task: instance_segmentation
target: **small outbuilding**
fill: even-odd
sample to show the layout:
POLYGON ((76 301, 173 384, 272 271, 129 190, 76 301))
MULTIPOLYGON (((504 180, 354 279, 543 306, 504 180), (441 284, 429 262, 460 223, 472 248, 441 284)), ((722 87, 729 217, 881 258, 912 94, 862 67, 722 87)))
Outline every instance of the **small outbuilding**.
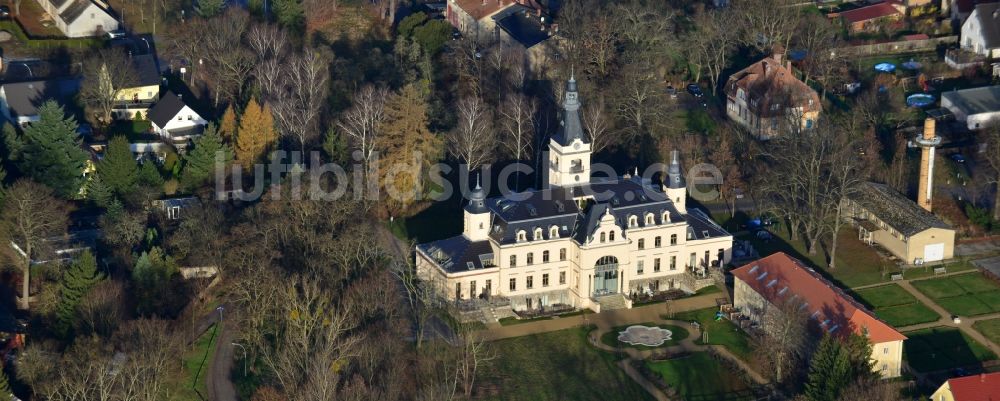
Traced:
POLYGON ((955 230, 932 213, 925 210, 898 192, 883 184, 865 182, 856 193, 848 197, 844 205, 845 217, 852 220, 859 232, 859 239, 871 245, 876 243, 907 264, 920 264, 950 259, 954 257, 955 230))
POLYGON ((966 123, 969 130, 978 130, 988 128, 1000 123, 1000 85, 944 92, 941 96, 941 106, 951 111, 957 121, 966 123))

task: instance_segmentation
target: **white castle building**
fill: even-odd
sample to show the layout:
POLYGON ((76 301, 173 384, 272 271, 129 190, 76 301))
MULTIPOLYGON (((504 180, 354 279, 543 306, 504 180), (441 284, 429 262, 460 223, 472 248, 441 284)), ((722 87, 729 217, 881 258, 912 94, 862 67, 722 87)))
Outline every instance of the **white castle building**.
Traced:
POLYGON ((675 151, 665 185, 654 185, 650 180, 626 175, 616 179, 590 179, 591 146, 581 124, 576 81, 572 77, 567 83, 561 127, 549 143, 548 187, 506 197, 488 198, 478 183, 464 210, 464 232, 459 236, 418 245, 416 249, 416 270, 423 281, 435 284, 447 298, 457 300, 507 298, 513 309, 521 311, 556 306, 599 310, 632 306, 626 295, 679 289, 691 292, 693 277, 704 277, 709 267, 726 265, 731 259, 732 236, 699 210, 685 208, 686 190, 675 151))

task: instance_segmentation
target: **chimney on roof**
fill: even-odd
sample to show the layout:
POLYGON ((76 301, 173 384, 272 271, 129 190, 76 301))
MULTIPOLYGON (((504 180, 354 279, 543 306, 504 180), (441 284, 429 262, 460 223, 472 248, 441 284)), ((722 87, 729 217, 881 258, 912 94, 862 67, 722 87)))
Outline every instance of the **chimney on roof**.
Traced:
POLYGON ((772 48, 772 54, 771 56, 780 66, 782 63, 785 51, 783 47, 779 43, 772 48))

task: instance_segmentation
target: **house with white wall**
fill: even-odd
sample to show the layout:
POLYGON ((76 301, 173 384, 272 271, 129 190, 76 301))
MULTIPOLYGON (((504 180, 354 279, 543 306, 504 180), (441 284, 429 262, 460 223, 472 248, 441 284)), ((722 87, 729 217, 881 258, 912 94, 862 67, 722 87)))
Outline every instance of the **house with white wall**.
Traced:
POLYGON ((994 59, 1000 59, 1000 2, 978 4, 969 17, 962 25, 960 42, 963 49, 994 59))
POLYGON ((168 90, 150 110, 147 115, 152 125, 153 131, 169 142, 177 144, 184 143, 193 138, 200 136, 208 122, 183 101, 182 97, 168 90))
POLYGON ((37 0, 43 9, 51 16, 56 27, 65 35, 71 38, 99 36, 106 32, 118 30, 121 25, 107 4, 103 2, 99 3, 93 0, 37 0))

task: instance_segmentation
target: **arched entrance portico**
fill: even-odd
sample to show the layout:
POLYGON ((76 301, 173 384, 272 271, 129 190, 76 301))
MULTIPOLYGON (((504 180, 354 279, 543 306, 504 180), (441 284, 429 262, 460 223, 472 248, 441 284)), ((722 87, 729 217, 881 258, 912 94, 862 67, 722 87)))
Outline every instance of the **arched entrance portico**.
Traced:
POLYGON ((618 260, 613 256, 606 256, 599 259, 595 265, 593 295, 599 296, 618 292, 618 281, 619 277, 618 266, 618 260))

